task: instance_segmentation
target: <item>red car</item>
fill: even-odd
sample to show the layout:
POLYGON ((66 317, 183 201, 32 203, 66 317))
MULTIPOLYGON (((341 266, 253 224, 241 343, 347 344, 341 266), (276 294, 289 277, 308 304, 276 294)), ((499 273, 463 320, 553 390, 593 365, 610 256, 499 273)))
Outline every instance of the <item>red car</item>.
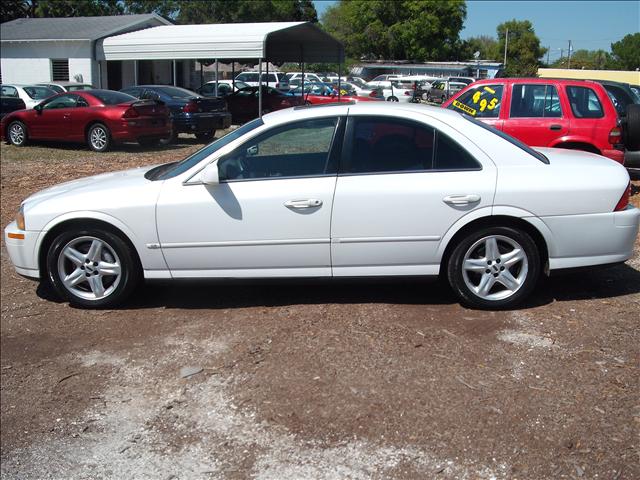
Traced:
MULTIPOLYGON (((305 104, 322 104, 342 102, 356 102, 381 101, 384 99, 373 96, 369 97, 365 96, 358 96, 355 92, 351 93, 344 91, 341 96, 337 96, 337 90, 328 85, 320 83, 310 83, 309 85, 305 84, 305 92, 304 96, 305 104)), ((300 97, 302 91, 301 86, 300 85, 289 93, 300 97)))
POLYGON ((619 124, 617 112, 605 89, 600 83, 584 80, 536 78, 499 78, 474 82, 444 103, 444 107, 469 114, 522 141, 530 146, 555 147, 584 150, 603 155, 621 163, 624 159, 623 133, 619 124))
MULTIPOLYGON (((259 95, 258 87, 245 87, 225 97, 228 109, 232 116, 232 124, 240 124, 258 117, 259 95)), ((301 98, 292 95, 283 93, 272 87, 262 86, 262 113, 265 114, 269 112, 296 106, 302 104, 301 98)))
POLYGON ((63 93, 47 99, 32 109, 15 111, 5 116, 0 125, 0 132, 12 145, 23 146, 30 140, 54 140, 74 142, 86 142, 92 150, 99 152, 107 151, 116 142, 136 141, 142 144, 153 144, 171 135, 170 112, 166 107, 151 100, 141 100, 126 94, 108 90, 86 90, 63 93))

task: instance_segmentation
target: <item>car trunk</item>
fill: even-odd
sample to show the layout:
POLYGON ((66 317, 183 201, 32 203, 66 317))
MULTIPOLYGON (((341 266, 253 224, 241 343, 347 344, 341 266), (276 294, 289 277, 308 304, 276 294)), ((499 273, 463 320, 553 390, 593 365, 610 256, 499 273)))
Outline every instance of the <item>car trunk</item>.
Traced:
POLYGON ((166 117, 168 112, 167 108, 162 104, 152 100, 140 100, 142 101, 133 102, 128 105, 135 110, 139 116, 160 117, 166 117))
POLYGON ((197 97, 189 100, 191 102, 195 103, 198 108, 198 112, 209 112, 225 110, 226 108, 226 104, 225 100, 219 97, 197 97))

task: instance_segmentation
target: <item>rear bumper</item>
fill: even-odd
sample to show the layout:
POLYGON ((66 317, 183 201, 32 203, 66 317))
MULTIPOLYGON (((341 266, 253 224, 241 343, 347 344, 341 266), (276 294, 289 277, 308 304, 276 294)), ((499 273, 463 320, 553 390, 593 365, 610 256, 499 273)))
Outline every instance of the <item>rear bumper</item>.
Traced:
POLYGON ((231 124, 231 114, 227 112, 212 112, 210 113, 184 114, 173 116, 173 127, 176 132, 183 133, 201 133, 210 132, 213 130, 227 129, 231 124))
POLYGON ((629 205, 625 210, 611 213, 547 217, 541 218, 552 232, 554 245, 549 260, 549 269, 554 270, 591 266, 622 262, 628 260, 632 255, 640 224, 640 210, 629 205))
POLYGON ((128 141, 136 141, 141 138, 163 138, 168 137, 171 133, 171 122, 167 119, 152 120, 158 123, 153 124, 149 119, 142 118, 140 119, 133 119, 129 121, 124 121, 118 122, 114 125, 110 125, 111 135, 114 140, 119 142, 128 141))
POLYGON ((4 238, 7 251, 16 271, 21 275, 32 278, 40 278, 36 247, 40 236, 43 233, 39 231, 24 231, 18 229, 15 220, 5 228, 5 233, 4 238), (9 238, 9 234, 19 235, 23 235, 24 239, 9 238))
POLYGON ((613 149, 609 149, 611 150, 602 150, 602 155, 611 159, 621 164, 625 163, 625 152, 621 150, 613 149))

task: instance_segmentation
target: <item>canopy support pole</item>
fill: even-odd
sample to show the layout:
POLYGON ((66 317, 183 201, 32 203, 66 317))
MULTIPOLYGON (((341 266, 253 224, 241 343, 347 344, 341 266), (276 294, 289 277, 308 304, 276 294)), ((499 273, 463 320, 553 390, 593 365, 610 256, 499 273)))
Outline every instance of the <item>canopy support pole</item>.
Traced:
POLYGON ((269 62, 267 59, 266 66, 266 85, 268 88, 269 84, 269 62))
POLYGON ((136 85, 136 87, 139 83, 138 74, 138 60, 134 60, 134 85, 136 85))
POLYGON ((215 60, 215 77, 216 75, 215 84, 215 95, 217 98, 218 94, 218 85, 219 69, 219 65, 217 57, 215 60))
POLYGON ((305 78, 304 59, 304 52, 302 44, 301 46, 301 71, 302 75, 301 88, 301 96, 303 101, 302 104, 306 104, 305 94, 304 91, 305 78))
POLYGON ((232 88, 231 93, 234 93, 235 91, 235 61, 232 61, 232 88))
POLYGON ((342 64, 339 60, 338 73, 338 102, 340 102, 341 98, 341 82, 342 68, 342 64))
POLYGON ((202 62, 199 62, 200 66, 200 80, 201 88, 204 84, 204 79, 203 66, 202 62))
POLYGON ((177 79, 176 70, 177 72, 176 65, 176 60, 172 60, 173 81, 173 85, 176 86, 177 86, 177 79))
POLYGON ((262 118, 262 58, 260 58, 259 61, 259 72, 258 93, 258 102, 259 118, 262 118))

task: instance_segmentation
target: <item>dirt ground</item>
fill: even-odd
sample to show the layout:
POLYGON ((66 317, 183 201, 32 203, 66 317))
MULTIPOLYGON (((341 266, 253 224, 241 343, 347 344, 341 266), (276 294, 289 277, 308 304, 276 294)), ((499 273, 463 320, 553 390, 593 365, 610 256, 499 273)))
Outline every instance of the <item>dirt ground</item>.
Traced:
MULTIPOLYGON (((520 309, 501 313, 462 309, 445 285, 416 281, 158 285, 141 287, 131 301, 119 310, 83 311, 57 301, 49 289, 15 275, 3 244, 1 264, 1 472, 3 479, 412 479, 640 479, 640 254, 621 266, 543 280, 530 302, 520 309)), ((106 154, 96 154, 77 146, 1 147, 2 227, 11 221, 20 201, 31 193, 57 182, 96 173, 179 159, 200 146, 186 138, 170 149, 146 150, 130 145, 106 154)), ((640 205, 639 182, 634 182, 633 203, 640 205)))

